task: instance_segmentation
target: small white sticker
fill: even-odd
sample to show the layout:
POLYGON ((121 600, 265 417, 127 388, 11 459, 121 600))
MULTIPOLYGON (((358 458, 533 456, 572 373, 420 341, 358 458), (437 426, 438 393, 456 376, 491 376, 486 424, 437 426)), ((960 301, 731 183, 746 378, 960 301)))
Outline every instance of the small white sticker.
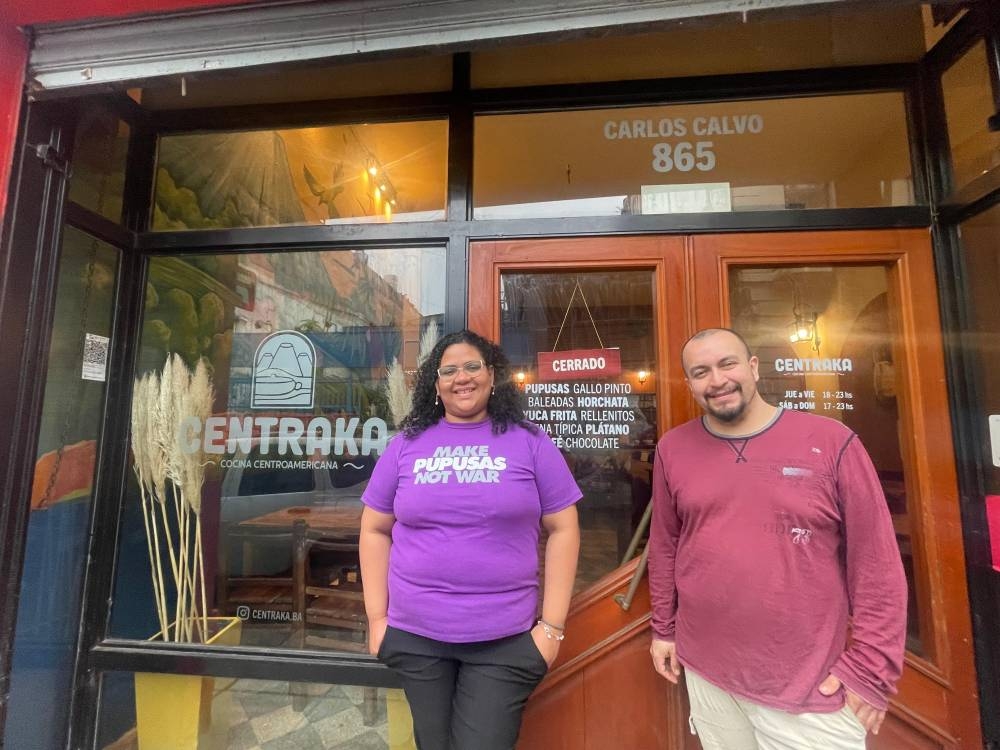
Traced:
POLYGON ((106 380, 106 370, 110 338, 86 332, 82 368, 82 379, 102 382, 106 380))
POLYGON ((996 467, 1000 467, 1000 415, 989 415, 990 438, 993 464, 996 467))
POLYGON ((694 183, 690 184, 668 184, 642 185, 640 189, 642 214, 698 213, 703 212, 728 212, 732 210, 729 183, 694 183))

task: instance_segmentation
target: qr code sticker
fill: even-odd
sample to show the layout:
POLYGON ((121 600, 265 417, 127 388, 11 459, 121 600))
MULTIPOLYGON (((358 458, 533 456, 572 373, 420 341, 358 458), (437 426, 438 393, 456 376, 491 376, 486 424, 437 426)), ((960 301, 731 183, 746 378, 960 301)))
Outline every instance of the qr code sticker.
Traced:
POLYGON ((85 337, 82 368, 82 378, 87 380, 106 381, 106 370, 110 338, 94 334, 87 333, 85 337))

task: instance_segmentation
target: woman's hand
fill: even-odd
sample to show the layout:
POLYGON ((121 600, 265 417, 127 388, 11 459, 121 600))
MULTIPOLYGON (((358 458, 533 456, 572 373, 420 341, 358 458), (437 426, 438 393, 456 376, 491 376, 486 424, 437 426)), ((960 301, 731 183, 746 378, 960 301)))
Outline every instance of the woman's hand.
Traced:
POLYGON ((373 655, 377 655, 385 635, 387 624, 388 600, 388 562, 392 543, 391 536, 395 518, 392 514, 378 512, 365 505, 362 512, 359 545, 359 553, 365 610, 368 617, 368 650, 373 655))
POLYGON ((545 551, 543 605, 541 611, 541 619, 531 631, 535 643, 549 667, 555 662, 561 641, 549 637, 541 621, 548 622, 553 635, 562 635, 563 631, 553 623, 565 625, 574 583, 580 540, 578 517, 575 504, 556 512, 543 515, 541 522, 548 535, 545 551))
POLYGON ((371 655, 377 655, 385 635, 387 627, 387 616, 383 616, 369 620, 368 635, 368 648, 371 655))
POLYGON ((543 657, 548 667, 551 667, 556 660, 561 642, 553 638, 548 638, 542 625, 537 623, 531 631, 531 634, 536 646, 543 657))

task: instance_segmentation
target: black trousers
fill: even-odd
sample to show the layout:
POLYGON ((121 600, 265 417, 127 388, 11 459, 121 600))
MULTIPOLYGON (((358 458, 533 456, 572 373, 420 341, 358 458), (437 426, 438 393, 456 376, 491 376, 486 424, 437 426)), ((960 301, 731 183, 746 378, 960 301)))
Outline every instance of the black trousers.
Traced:
POLYGON ((524 708, 529 696, 547 672, 547 664, 532 639, 530 631, 498 640, 470 643, 446 643, 388 627, 377 657, 400 677, 412 713, 416 743, 419 750, 512 750, 516 744, 524 708))

